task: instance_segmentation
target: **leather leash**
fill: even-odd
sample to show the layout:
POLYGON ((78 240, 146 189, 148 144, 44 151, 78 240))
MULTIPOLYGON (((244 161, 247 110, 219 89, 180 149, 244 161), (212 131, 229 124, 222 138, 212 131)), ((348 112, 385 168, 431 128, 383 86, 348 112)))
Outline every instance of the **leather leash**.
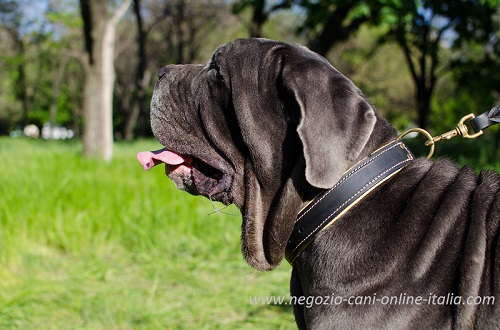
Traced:
POLYGON ((498 124, 500 123, 500 105, 492 108, 491 110, 487 111, 480 115, 474 118, 470 121, 471 126, 476 133, 477 133, 493 125, 498 124))
POLYGON ((286 246, 285 257, 291 265, 297 257, 313 240, 315 235, 332 224, 370 192, 397 173, 415 158, 406 145, 401 141, 397 140, 392 142, 376 151, 348 170, 332 188, 325 191, 304 208, 298 215, 292 233, 286 246))

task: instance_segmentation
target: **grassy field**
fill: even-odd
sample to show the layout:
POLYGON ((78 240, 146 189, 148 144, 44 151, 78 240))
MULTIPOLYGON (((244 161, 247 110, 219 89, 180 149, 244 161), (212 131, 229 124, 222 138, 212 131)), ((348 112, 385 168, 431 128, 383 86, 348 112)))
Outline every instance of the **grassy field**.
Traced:
POLYGON ((0 329, 284 329, 295 329, 291 308, 287 306, 250 305, 249 296, 270 295, 288 296, 290 267, 285 263, 275 271, 263 273, 251 269, 242 259, 239 248, 241 217, 234 206, 224 211, 238 216, 216 213, 208 200, 177 191, 172 183, 167 180, 161 167, 145 173, 135 159, 136 152, 159 147, 155 141, 116 144, 114 161, 109 164, 80 158, 81 145, 73 142, 50 142, 0 138, 0 329))
MULTIPOLYGON (((114 161, 109 164, 81 158, 81 144, 74 142, 50 142, 0 138, 0 329, 295 329, 290 306, 250 305, 250 296, 280 295, 288 296, 290 267, 285 263, 275 271, 263 273, 251 269, 242 259, 239 248, 241 218, 238 210, 232 207, 223 211, 234 215, 216 213, 208 200, 178 191, 165 177, 162 166, 145 173, 134 157, 138 151, 159 148, 153 140, 116 144, 114 161)), ((437 155, 450 155, 461 163, 500 169, 491 151, 491 138, 481 140, 444 142, 437 146, 437 155)))

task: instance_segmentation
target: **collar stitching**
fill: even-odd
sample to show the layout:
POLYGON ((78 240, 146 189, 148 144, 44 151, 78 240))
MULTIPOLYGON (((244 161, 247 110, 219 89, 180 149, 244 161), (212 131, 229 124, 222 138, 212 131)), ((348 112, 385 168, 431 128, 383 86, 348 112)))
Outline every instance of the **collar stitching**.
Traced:
POLYGON ((367 160, 361 164, 357 167, 353 169, 341 178, 341 180, 336 183, 333 187, 329 189, 329 191, 320 198, 312 205, 299 216, 295 221, 295 224, 319 203, 332 191, 335 189, 346 180, 351 176, 362 168, 382 155, 393 148, 399 146, 403 146, 408 152, 408 150, 404 144, 395 144, 395 145, 385 150, 376 156, 372 158, 367 160))
POLYGON ((292 250, 292 254, 298 247, 300 247, 302 243, 308 239, 311 235, 315 234, 317 230, 336 213, 341 209, 343 208, 343 206, 347 204, 364 190, 371 185, 371 183, 375 181, 386 173, 390 171, 401 164, 405 163, 412 160, 412 159, 409 158, 396 164, 390 168, 383 172, 378 175, 378 176, 374 178, 342 204, 331 214, 322 222, 306 237, 298 244, 294 250, 292 250))

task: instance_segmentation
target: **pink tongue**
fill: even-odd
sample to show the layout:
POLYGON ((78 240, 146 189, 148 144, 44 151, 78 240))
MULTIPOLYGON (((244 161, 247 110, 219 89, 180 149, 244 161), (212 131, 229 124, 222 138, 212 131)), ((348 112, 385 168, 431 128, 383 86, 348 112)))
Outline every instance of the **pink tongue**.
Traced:
POLYGON ((163 148, 163 149, 152 151, 141 152, 137 154, 137 159, 141 164, 144 170, 149 170, 153 167, 159 164, 164 163, 171 165, 177 165, 181 164, 186 160, 179 155, 163 148))

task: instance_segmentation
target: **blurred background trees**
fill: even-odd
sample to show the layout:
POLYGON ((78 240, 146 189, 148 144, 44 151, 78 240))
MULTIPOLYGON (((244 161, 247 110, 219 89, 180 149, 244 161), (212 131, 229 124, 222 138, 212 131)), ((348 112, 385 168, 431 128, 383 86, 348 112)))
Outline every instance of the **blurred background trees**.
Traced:
MULTIPOLYGON (((106 118, 111 118, 107 136, 96 140, 127 139, 151 136, 149 125, 149 101, 158 68, 171 63, 205 63, 215 48, 236 38, 254 36, 301 43, 328 58, 332 64, 357 84, 383 114, 400 130, 410 126, 419 126, 433 130, 449 129, 462 115, 471 112, 480 113, 500 102, 500 12, 498 0, 418 0, 413 1, 393 0, 169 0, 133 0, 116 26, 113 63, 104 66, 117 77, 107 96, 112 107, 106 118)), ((77 138, 88 135, 92 129, 100 126, 91 121, 103 114, 104 106, 92 106, 96 113, 87 117, 86 105, 95 100, 97 92, 86 93, 92 54, 91 48, 104 32, 89 33, 90 21, 86 21, 85 6, 91 0, 81 0, 82 5, 72 0, 0 0, 0 135, 15 134, 29 124, 48 128, 50 138, 58 126, 70 127, 77 138)), ((96 1, 103 20, 110 21, 129 0, 96 1)), ((102 153, 96 153, 103 158, 110 158, 102 153)), ((104 116, 96 121, 102 124, 104 116)))

